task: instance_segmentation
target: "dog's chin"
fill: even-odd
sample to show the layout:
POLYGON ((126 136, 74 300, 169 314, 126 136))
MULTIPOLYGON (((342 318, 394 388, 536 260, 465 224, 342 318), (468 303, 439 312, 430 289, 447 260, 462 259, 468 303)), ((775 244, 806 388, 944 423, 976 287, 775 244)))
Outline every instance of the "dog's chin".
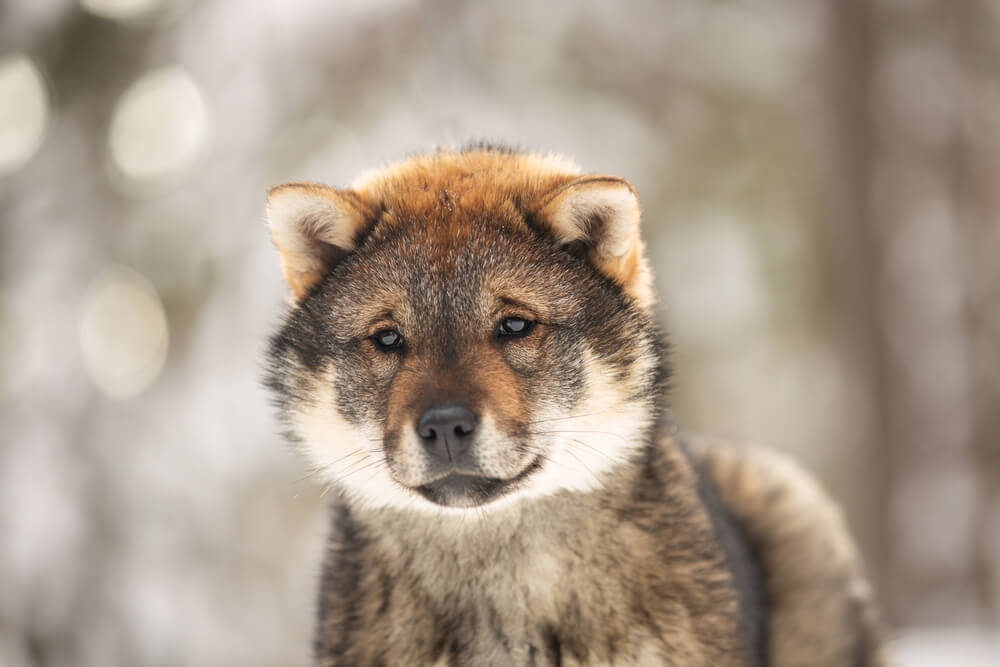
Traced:
POLYGON ((473 508, 483 506, 511 493, 521 486, 526 479, 541 467, 541 458, 537 458, 515 476, 507 479, 478 476, 453 472, 435 480, 417 487, 414 490, 427 500, 439 506, 453 508, 473 508))

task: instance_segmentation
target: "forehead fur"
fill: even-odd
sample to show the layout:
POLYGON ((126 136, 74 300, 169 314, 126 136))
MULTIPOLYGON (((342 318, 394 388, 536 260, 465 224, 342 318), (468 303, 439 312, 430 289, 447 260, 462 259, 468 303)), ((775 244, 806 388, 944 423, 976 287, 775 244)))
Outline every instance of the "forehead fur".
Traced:
POLYGON ((383 211, 383 218, 402 220, 426 219, 431 216, 455 219, 462 212, 481 212, 503 210, 512 206, 518 210, 540 201, 545 194, 577 177, 580 173, 579 167, 565 158, 550 154, 517 153, 500 149, 477 148, 463 151, 441 150, 431 154, 421 155, 367 173, 352 184, 352 189, 377 210, 383 211))

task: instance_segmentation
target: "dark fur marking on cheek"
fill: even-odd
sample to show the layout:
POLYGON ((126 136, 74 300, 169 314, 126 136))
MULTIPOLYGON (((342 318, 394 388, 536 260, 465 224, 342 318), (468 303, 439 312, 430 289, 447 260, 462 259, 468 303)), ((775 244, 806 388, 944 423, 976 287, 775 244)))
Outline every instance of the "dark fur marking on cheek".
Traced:
POLYGON ((315 296, 309 296, 303 304, 291 312, 280 330, 272 339, 269 354, 272 360, 293 358, 308 371, 315 371, 328 356, 323 348, 317 345, 315 341, 320 340, 320 330, 319 323, 307 306, 315 296))
POLYGON ((343 307, 349 300, 341 284, 326 279, 288 314, 282 328, 272 339, 268 354, 268 373, 264 383, 274 392, 276 405, 283 410, 293 403, 309 403, 312 399, 309 393, 315 381, 333 382, 337 404, 321 407, 335 411, 347 421, 357 424, 367 421, 377 421, 384 412, 384 393, 378 388, 384 383, 357 341, 347 334, 343 324, 350 319, 343 307), (331 377, 320 377, 326 367, 336 369, 331 377))
POLYGON ((380 421, 380 415, 384 415, 386 397, 380 381, 372 375, 369 361, 359 349, 352 350, 340 350, 332 356, 335 370, 333 381, 336 392, 337 409, 344 418, 356 424, 366 421, 380 421))
POLYGON ((526 395, 525 404, 532 406, 547 406, 564 411, 569 411, 576 407, 585 394, 585 370, 583 362, 584 341, 580 332, 568 327, 551 333, 539 358, 536 371, 522 380, 526 395))

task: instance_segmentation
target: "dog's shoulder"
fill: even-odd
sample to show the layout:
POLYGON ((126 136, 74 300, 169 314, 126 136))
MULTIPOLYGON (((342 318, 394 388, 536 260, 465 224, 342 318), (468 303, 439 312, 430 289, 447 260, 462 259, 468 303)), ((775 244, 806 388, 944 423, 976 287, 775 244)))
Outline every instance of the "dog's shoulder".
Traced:
MULTIPOLYGON (((768 611, 763 569, 746 526, 726 505, 712 473, 703 457, 691 457, 697 480, 696 488, 699 501, 707 513, 716 539, 723 551, 738 597, 741 630, 751 665, 769 665, 767 645, 768 611)), ((681 447, 691 455, 689 442, 681 441, 681 447)))
POLYGON ((837 665, 856 667, 877 667, 887 664, 881 652, 881 630, 871 592, 859 556, 839 508, 811 475, 785 455, 759 447, 742 447, 701 436, 688 442, 696 466, 707 476, 729 514, 744 533, 763 576, 768 622, 767 640, 769 660, 774 667, 837 665))

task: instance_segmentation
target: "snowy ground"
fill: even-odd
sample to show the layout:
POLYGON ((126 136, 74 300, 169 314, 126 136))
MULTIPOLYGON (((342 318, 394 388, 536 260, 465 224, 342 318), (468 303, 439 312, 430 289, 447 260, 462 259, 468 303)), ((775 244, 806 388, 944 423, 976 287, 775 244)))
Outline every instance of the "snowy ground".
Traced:
POLYGON ((894 645, 895 664, 899 667, 1000 667, 1000 630, 991 632, 957 629, 913 629, 903 633, 894 645))

